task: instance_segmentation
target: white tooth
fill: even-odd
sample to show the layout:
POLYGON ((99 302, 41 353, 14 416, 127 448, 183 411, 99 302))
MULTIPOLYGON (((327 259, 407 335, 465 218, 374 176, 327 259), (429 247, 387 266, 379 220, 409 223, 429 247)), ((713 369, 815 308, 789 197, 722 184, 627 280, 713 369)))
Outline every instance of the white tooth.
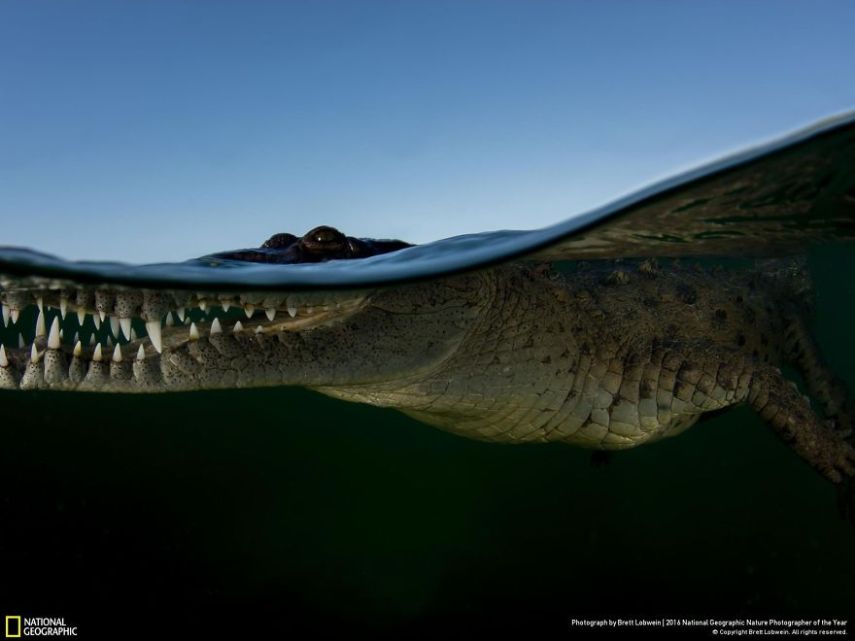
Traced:
POLYGON ((130 339, 128 339, 132 342, 136 340, 137 340, 138 337, 134 329, 132 327, 130 333, 130 339))
POLYGON ((235 333, 243 331, 243 327, 240 321, 237 321, 234 326, 233 329, 233 333, 235 333))
POLYGON ((245 313, 247 317, 247 318, 251 318, 253 314, 255 309, 254 305, 250 304, 245 304, 244 307, 245 313))
POLYGON ((9 362, 6 355, 5 348, 1 343, 0 345, 0 367, 7 367, 9 364, 9 362))
POLYGON ((287 309, 288 313, 292 318, 296 316, 297 312, 297 307, 292 304, 289 303, 287 309))
POLYGON ((38 363, 40 359, 40 354, 37 349, 35 343, 33 343, 31 349, 31 353, 30 357, 32 363, 38 363))
POLYGON ((92 357, 92 361, 96 362, 100 362, 102 359, 102 347, 100 343, 98 343, 95 348, 92 357))
POLYGON ((79 325, 80 326, 82 327, 84 323, 86 318, 86 314, 84 310, 80 309, 78 309, 76 313, 79 325))
POLYGON ((93 314, 92 316, 94 325, 96 329, 100 329, 102 316, 100 316, 97 314, 93 314))
POLYGON ((133 340, 131 337, 131 318, 120 318, 119 321, 120 328, 122 333, 127 340, 133 340))
POLYGON ((90 346, 94 345, 96 341, 94 333, 90 335, 89 344, 88 342, 89 346, 90 346))
POLYGON ((17 321, 19 317, 19 310, 17 309, 11 309, 10 312, 10 316, 12 323, 17 323, 17 321))
POLYGON ((109 320, 111 331, 113 336, 118 339, 120 335, 120 320, 114 316, 110 316, 109 320))
POLYGON ((263 329, 260 325, 256 327, 255 332, 257 334, 263 333, 264 330, 263 329))
POLYGON ((60 346, 60 337, 59 318, 55 316, 51 325, 47 343, 49 349, 58 349, 60 346))
POLYGON ((80 357, 82 353, 82 345, 80 341, 78 340, 75 344, 73 350, 73 356, 76 357, 80 357))
POLYGON ((38 314, 36 322, 35 335, 36 337, 45 336, 46 332, 44 313, 40 310, 38 314))
POLYGON ((175 313, 179 320, 183 323, 185 319, 186 310, 183 308, 179 308, 175 313))
POLYGON ((24 339, 23 341, 23 337, 20 333, 18 336, 18 348, 22 350, 25 346, 24 339))
POLYGON ((220 322, 218 318, 214 318, 211 324, 210 331, 210 335, 222 333, 222 328, 220 322))
POLYGON ((136 359, 138 361, 143 361, 145 356, 145 352, 144 348, 142 344, 140 344, 137 352, 136 359))
POLYGON ((6 326, 10 319, 10 310, 8 306, 2 303, 2 317, 3 325, 6 326))
POLYGON ((207 308, 207 304, 205 300, 199 300, 198 305, 199 309, 204 312, 207 308))
POLYGON ((195 324, 191 322, 189 330, 189 339, 192 340, 198 340, 199 338, 199 333, 197 328, 195 324))
POLYGON ((60 317, 64 320, 67 314, 68 300, 64 297, 60 297, 60 317))
POLYGON ((221 305, 224 312, 226 312, 230 309, 231 303, 228 301, 221 301, 222 305, 221 305))
POLYGON ((275 317, 276 313, 276 309, 272 308, 267 308, 266 310, 265 308, 265 313, 269 321, 273 321, 275 317))
POLYGON ((75 332, 73 336, 72 343, 77 343, 79 340, 79 336, 78 332, 75 332))
POLYGON ((162 345, 161 324, 159 320, 146 322, 146 330, 155 349, 158 353, 162 353, 162 345))
POLYGON ((39 310, 42 314, 44 312, 44 308, 43 299, 40 295, 36 300, 36 303, 39 310))
POLYGON ((168 327, 172 327, 175 323, 174 316, 172 313, 167 313, 165 322, 168 327))
POLYGON ((113 345, 113 343, 111 337, 108 335, 105 340, 105 343, 107 347, 109 347, 113 345))
POLYGON ((117 363, 122 361, 122 355, 121 348, 119 344, 116 344, 112 357, 113 362, 117 362, 117 363))
POLYGON ((104 311, 99 311, 98 314, 100 318, 100 321, 104 321, 106 316, 106 312, 104 311))

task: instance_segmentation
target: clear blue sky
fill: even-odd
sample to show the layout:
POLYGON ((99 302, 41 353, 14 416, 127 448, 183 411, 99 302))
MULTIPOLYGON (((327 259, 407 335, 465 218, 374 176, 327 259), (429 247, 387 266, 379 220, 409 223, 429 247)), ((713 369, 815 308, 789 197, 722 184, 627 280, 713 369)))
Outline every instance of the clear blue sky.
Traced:
POLYGON ((183 259, 217 250, 256 245, 275 232, 303 233, 316 224, 332 224, 353 235, 403 238, 417 242, 486 229, 538 227, 567 218, 673 172, 855 106, 855 2, 807 1, 624 2, 470 1, 215 2, 205 1, 5 1, 0 13, 0 243, 28 246, 70 258, 118 259, 133 262, 183 259))

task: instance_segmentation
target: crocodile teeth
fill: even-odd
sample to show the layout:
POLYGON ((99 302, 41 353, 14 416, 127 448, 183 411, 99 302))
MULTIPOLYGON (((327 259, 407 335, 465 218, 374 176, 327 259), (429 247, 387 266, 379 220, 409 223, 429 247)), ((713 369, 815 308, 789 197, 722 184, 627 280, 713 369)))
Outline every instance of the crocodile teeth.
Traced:
POLYGON ((2 317, 3 325, 5 326, 9 323, 10 315, 10 310, 8 306, 2 303, 2 317))
POLYGON ((159 320, 155 320, 146 322, 146 330, 155 349, 158 353, 162 353, 162 342, 161 325, 159 320))
POLYGON ((131 318, 119 318, 119 325, 122 333, 127 340, 133 340, 131 337, 131 333, 132 329, 131 324, 131 318))
POLYGON ((243 327, 240 321, 237 321, 234 326, 233 329, 233 333, 235 333, 243 331, 243 327))
POLYGON ((101 322, 102 322, 105 320, 106 316, 106 312, 102 310, 100 310, 97 312, 101 322))
POLYGON ((198 305, 197 305, 200 310, 204 312, 207 308, 207 304, 205 300, 199 300, 198 305))
POLYGON ((24 349, 25 345, 23 338, 23 337, 20 333, 18 336, 18 348, 20 349, 24 349))
POLYGON ((264 330, 262 326, 260 325, 256 327, 255 332, 256 334, 260 334, 264 332, 264 330))
POLYGON ((274 320, 276 313, 276 309, 272 308, 266 308, 265 311, 265 315, 267 316, 268 320, 272 322, 274 320))
POLYGON ((194 341, 199 339, 199 333, 195 323, 191 322, 189 330, 189 339, 194 341))
POLYGON ((248 303, 244 305, 244 310, 247 317, 247 318, 251 318, 253 314, 255 309, 254 305, 248 303))
POLYGON ((13 324, 16 323, 19 317, 19 310, 17 309, 11 309, 10 312, 10 317, 13 324))
POLYGON ((5 348, 1 343, 0 345, 0 367, 7 367, 9 364, 9 362, 6 355, 5 348))
POLYGON ((36 303, 40 313, 44 313, 44 307, 43 298, 40 296, 36 298, 36 303))
POLYGON ((142 344, 140 344, 137 352, 136 359, 138 361, 143 361, 145 357, 145 351, 142 344))
POLYGON ((97 343, 93 353, 92 360, 94 362, 100 362, 102 359, 102 348, 101 343, 97 343))
POLYGON ((230 309, 231 305, 232 304, 228 301, 222 301, 221 305, 224 312, 226 312, 230 309))
POLYGON ((73 350, 73 356, 76 357, 80 357, 82 353, 82 345, 80 341, 78 340, 75 344, 73 350))
POLYGON ((99 314, 93 314, 92 316, 94 325, 95 325, 96 330, 100 329, 101 323, 101 321, 103 317, 103 312, 99 314))
POLYGON ((80 309, 78 309, 76 313, 79 325, 82 327, 84 323, 86 318, 86 314, 84 310, 80 309))
POLYGON ((50 332, 48 338, 48 348, 53 349, 58 349, 60 346, 60 337, 59 318, 55 316, 51 325, 50 332))
POLYGON ((117 362, 117 363, 122 361, 122 355, 121 348, 119 344, 116 344, 115 348, 113 352, 112 357, 113 362, 117 362))
POLYGON ((112 334, 112 335, 118 339, 120 334, 119 335, 120 329, 120 323, 118 318, 114 316, 109 316, 109 322, 112 334))
POLYGON ((287 311, 289 315, 293 318, 297 315, 297 310, 296 306, 290 303, 289 303, 287 307, 287 311))
POLYGON ((62 320, 64 320, 66 316, 67 312, 68 300, 66 297, 60 297, 60 315, 62 320))
POLYGON ((34 342, 31 347, 30 358, 32 363, 38 363, 41 356, 34 342))
POLYGON ((210 335, 222 333, 222 328, 220 322, 218 318, 214 318, 211 324, 210 331, 210 335))
POLYGON ((180 308, 175 311, 175 313, 179 321, 183 323, 185 319, 186 310, 184 308, 180 308))
POLYGON ((46 331, 44 315, 43 311, 40 310, 38 314, 36 322, 35 335, 37 337, 46 336, 46 331))

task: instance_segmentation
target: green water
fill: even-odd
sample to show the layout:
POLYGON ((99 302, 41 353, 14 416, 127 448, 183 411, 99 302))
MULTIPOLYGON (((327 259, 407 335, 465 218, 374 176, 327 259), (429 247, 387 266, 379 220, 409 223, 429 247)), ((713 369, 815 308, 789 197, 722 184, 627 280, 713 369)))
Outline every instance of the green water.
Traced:
MULTIPOLYGON (((494 445, 465 440, 417 423, 393 411, 339 402, 297 388, 150 396, 122 396, 3 392, 0 472, 0 600, 7 613, 65 617, 80 626, 81 638, 181 631, 267 633, 371 631, 453 637, 499 630, 568 636, 567 619, 601 616, 846 616, 855 610, 855 528, 838 517, 833 488, 785 447, 748 408, 738 408, 696 426, 678 438, 614 455, 607 465, 593 465, 588 451, 560 445, 494 445)), ((851 338, 855 254, 829 247, 812 258, 818 305, 817 336, 833 367, 855 389, 855 342, 851 338)))

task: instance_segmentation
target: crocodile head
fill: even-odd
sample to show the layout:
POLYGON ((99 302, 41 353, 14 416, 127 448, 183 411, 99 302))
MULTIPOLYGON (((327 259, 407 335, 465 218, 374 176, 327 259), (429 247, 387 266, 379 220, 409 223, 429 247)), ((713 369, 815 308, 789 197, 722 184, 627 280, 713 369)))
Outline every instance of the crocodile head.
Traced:
POLYGON ((209 258, 261 263, 286 264, 323 262, 330 260, 363 258, 398 250, 412 245, 399 240, 381 240, 349 237, 331 226, 320 226, 311 230, 301 237, 288 233, 279 233, 272 236, 257 249, 248 249, 214 254, 209 258))
MULTIPOLYGON (((352 290, 274 291, 187 290, 129 286, 108 282, 93 284, 39 276, 7 277, 1 282, 4 346, 0 347, 0 388, 125 392, 179 391, 292 384, 309 386, 356 385, 398 380, 429 370, 453 352, 485 299, 484 275, 472 275, 397 287, 352 290)), ((276 234, 259 249, 215 254, 216 259, 261 262, 298 263, 367 256, 409 246, 401 241, 378 241, 350 238, 330 227, 317 227, 301 238, 288 234, 276 234)))

